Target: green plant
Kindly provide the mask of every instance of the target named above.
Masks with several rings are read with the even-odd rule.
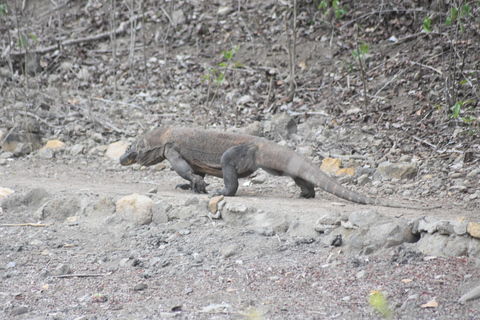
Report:
[[[364,56],[369,52],[369,45],[362,41],[362,43],[359,49],[360,50],[354,50],[352,53],[355,59],[359,59]]]
[[[224,82],[226,74],[232,64],[233,58],[236,53],[241,48],[237,45],[234,45],[232,49],[227,51],[222,51],[224,61],[219,64],[220,69],[212,68],[207,68],[207,73],[203,77],[202,82],[208,82],[208,86],[206,106],[205,111],[206,115],[205,122],[205,128],[208,121],[208,115],[212,109],[213,103],[216,97],[220,87],[223,82]],[[212,82],[214,83],[216,89],[214,94],[210,101],[208,101],[210,94]],[[233,64],[234,69],[244,65],[238,61]]]
[[[7,15],[7,11],[8,9],[7,4],[1,3],[0,6],[0,12],[1,14],[6,16]]]
[[[423,21],[423,27],[424,29],[428,34],[431,30],[431,16],[427,16]]]
[[[340,19],[342,15],[346,13],[347,11],[347,6],[345,5],[341,7],[340,4],[341,3],[337,0],[322,0],[319,5],[318,8],[320,10],[325,9],[325,14],[329,13],[328,12],[329,5],[327,4],[331,2],[331,6],[333,7],[333,10],[338,20],[339,19]]]
[[[376,312],[380,313],[383,317],[389,317],[392,315],[392,311],[388,305],[388,303],[386,299],[382,293],[380,291],[372,290],[370,293],[369,298],[369,302]]]
[[[363,83],[364,91],[364,112],[367,112],[368,101],[367,88],[366,74],[365,67],[362,61],[362,59],[369,51],[369,46],[363,40],[360,46],[358,44],[358,30],[359,26],[357,25],[356,24],[357,34],[356,41],[355,39],[357,49],[352,51],[352,54],[354,58],[358,61],[361,71],[362,83]]]
[[[464,105],[469,104],[475,102],[472,100],[465,101],[459,100],[451,109],[452,113],[450,116],[450,118],[457,118],[459,115],[461,110]],[[476,117],[469,115],[468,115],[464,117],[458,117],[467,124],[468,124],[474,120],[476,119]]]

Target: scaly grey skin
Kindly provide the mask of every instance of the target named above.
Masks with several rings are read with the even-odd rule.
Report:
[[[156,129],[142,136],[130,145],[120,159],[120,164],[125,166],[137,163],[146,166],[154,165],[167,159],[177,174],[191,183],[177,186],[183,189],[191,188],[195,193],[206,193],[206,184],[203,178],[207,174],[223,178],[225,187],[217,192],[217,195],[234,196],[239,186],[238,179],[248,176],[260,168],[273,175],[284,175],[292,177],[301,190],[300,197],[307,198],[315,198],[315,186],[343,199],[357,203],[399,208],[422,209],[433,209],[431,208],[399,204],[380,199],[368,197],[347,189],[327,175],[320,169],[295,152],[265,139],[253,136],[185,128],[177,128],[173,127]]]

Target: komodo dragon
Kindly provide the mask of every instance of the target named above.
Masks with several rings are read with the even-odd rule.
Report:
[[[394,203],[384,200],[365,196],[352,191],[345,188],[303,157],[287,148],[259,137],[194,129],[172,127],[174,128],[159,128],[142,136],[130,145],[120,159],[120,164],[125,166],[137,163],[146,166],[157,164],[167,159],[177,174],[191,183],[179,186],[183,188],[190,188],[197,193],[206,193],[206,184],[203,178],[207,174],[223,178],[225,187],[217,192],[217,195],[234,196],[239,186],[238,178],[247,177],[260,168],[273,175],[284,175],[292,177],[301,190],[300,197],[307,198],[315,198],[315,186],[346,200],[361,204],[367,204],[401,208],[424,209],[428,208]]]

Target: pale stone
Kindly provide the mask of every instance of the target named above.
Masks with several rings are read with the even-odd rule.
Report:
[[[108,158],[117,162],[118,162],[120,158],[125,152],[130,143],[129,143],[125,141],[119,141],[108,145],[107,149],[105,154]]]
[[[152,211],[151,209],[154,203],[154,201],[148,197],[134,193],[134,194],[126,196],[120,199],[116,203],[116,214],[125,221],[132,222],[137,226],[144,225],[148,224],[152,222]]]

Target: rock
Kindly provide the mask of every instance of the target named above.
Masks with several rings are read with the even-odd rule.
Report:
[[[99,199],[98,200],[88,204],[85,209],[85,214],[88,216],[102,217],[106,217],[111,215],[114,213],[115,209],[115,204],[112,197],[108,196],[104,196]]]
[[[392,261],[401,264],[411,264],[420,262],[423,260],[424,254],[417,248],[416,244],[410,243],[403,243],[394,249],[394,253],[392,257]]]
[[[353,178],[353,177],[355,173],[355,168],[341,168],[343,169],[339,169],[336,173],[336,176],[341,177],[349,177]]]
[[[41,150],[38,154],[40,158],[45,159],[53,159],[55,157],[55,153],[53,149],[48,148],[48,149]]]
[[[462,185],[453,185],[455,186],[451,186],[448,190],[453,193],[458,193],[462,192],[463,193],[468,191],[468,188],[466,186]]]
[[[178,209],[171,210],[167,215],[169,221],[179,219],[183,220],[187,220],[194,216],[198,210],[199,209],[195,206],[191,206],[185,207],[185,206]]]
[[[398,163],[390,163],[389,161],[380,163],[374,175],[374,179],[378,180],[391,179],[395,178],[400,180],[405,179],[411,179],[416,175],[417,171],[416,165],[413,163],[402,162]]]
[[[152,221],[156,224],[160,224],[167,223],[169,219],[168,218],[168,212],[172,210],[172,205],[168,203],[161,201],[160,202],[156,202],[151,208],[152,212]]]
[[[182,10],[180,9],[178,10],[174,10],[172,13],[172,20],[174,25],[177,26],[181,24],[185,23],[186,19],[184,14]]]
[[[261,184],[265,183],[265,182],[267,178],[267,174],[265,172],[261,172],[258,174],[250,180],[253,184]]]
[[[17,306],[19,307],[14,307],[10,312],[10,316],[15,316],[23,314],[28,313],[28,307],[26,306]]]
[[[152,211],[151,209],[154,203],[153,200],[146,196],[135,194],[126,196],[120,199],[116,203],[116,215],[125,221],[133,223],[137,226],[148,224],[152,222]]]
[[[465,255],[468,251],[468,239],[463,237],[455,236],[450,236],[441,235],[438,233],[431,234],[427,233],[422,233],[420,239],[417,243],[419,250],[423,253],[427,255],[436,256],[452,256],[452,257]]]
[[[91,134],[91,138],[92,138],[94,142],[98,143],[102,143],[103,141],[103,137],[101,133],[94,132],[96,133]]]
[[[45,146],[40,149],[40,153],[43,150],[47,149],[51,149],[60,151],[65,149],[66,145],[62,141],[58,140],[54,139],[56,140],[49,140],[45,145]]]
[[[110,159],[116,162],[118,162],[120,158],[125,152],[130,143],[129,143],[125,141],[119,141],[109,145],[106,151],[105,156]]]
[[[199,199],[196,197],[190,197],[185,201],[184,206],[186,206],[195,205],[199,203]]]
[[[33,189],[25,194],[20,194],[16,193],[12,195],[5,199],[2,203],[2,208],[7,212],[11,212],[16,213],[21,212],[25,210],[33,211],[41,205],[45,198],[49,197],[49,193],[45,189],[41,188]]]
[[[480,176],[480,169],[475,169],[473,170],[467,174],[466,178],[469,179],[478,179]]]
[[[374,210],[367,210],[365,211],[359,211],[351,213],[347,221],[351,223],[355,226],[360,227],[368,227],[385,223],[390,222],[390,219],[386,216],[380,214]]]
[[[59,264],[55,269],[53,273],[55,275],[61,275],[72,274],[73,272],[69,266],[65,264]]]
[[[313,222],[297,219],[291,222],[289,226],[287,231],[288,235],[295,237],[306,238],[312,239],[318,236],[318,234],[314,227]]]
[[[370,182],[371,181],[368,174],[364,174],[362,175],[358,178],[357,179],[357,183],[359,186],[363,186]]]
[[[134,286],[133,290],[136,291],[140,291],[144,290],[148,288],[148,285],[146,283],[141,282],[139,283],[138,283]]]
[[[271,124],[271,130],[274,134],[274,138],[277,140],[280,136],[282,140],[289,138],[291,134],[297,133],[297,128],[296,123],[293,118],[292,118],[285,113],[276,114],[276,115],[272,117]]]
[[[82,81],[85,82],[89,82],[92,77],[92,76],[89,71],[87,67],[86,66],[82,66],[82,67],[77,74],[77,78]]]
[[[326,173],[336,174],[340,168],[341,162],[341,160],[340,159],[330,158],[324,158],[321,165],[320,169]]]
[[[216,196],[211,198],[209,201],[208,207],[210,212],[214,214],[217,213],[218,207],[219,202],[223,200],[225,196],[221,195],[220,196]]]
[[[14,157],[23,157],[32,152],[33,150],[30,144],[29,143],[25,143],[22,142],[18,143],[13,153]]]
[[[286,233],[289,229],[292,218],[289,214],[282,213],[276,212],[260,212],[253,215],[245,214],[241,215],[237,215],[230,213],[226,210],[222,210],[222,218],[229,224],[233,226],[241,226],[248,225],[255,230],[262,230],[262,232],[266,230],[270,234],[277,234]]]
[[[69,217],[74,216],[78,214],[81,208],[80,201],[74,196],[70,196],[66,197],[63,197],[52,199],[47,204],[43,209],[43,218],[51,217],[58,221],[62,221]]]
[[[232,8],[229,6],[222,6],[224,7],[219,7],[219,9],[217,11],[218,16],[224,16],[228,14],[232,11]]]
[[[70,150],[70,154],[74,156],[76,156],[83,153],[85,148],[84,145],[80,144],[75,144]]]
[[[255,121],[247,126],[245,129],[245,134],[251,135],[254,136],[263,137],[264,135],[264,128],[262,123],[258,121]]]
[[[296,151],[300,154],[304,156],[305,157],[309,157],[313,155],[314,151],[313,147],[311,146],[299,146]]]
[[[474,222],[469,222],[467,226],[467,231],[472,237],[476,238],[480,238],[480,223]]]
[[[339,226],[341,222],[342,218],[341,214],[338,212],[334,211],[330,213],[325,215],[324,215],[321,217],[316,221],[316,224],[333,225]]]
[[[437,231],[437,227],[440,222],[440,221],[433,217],[429,216],[426,216],[418,220],[418,226],[414,227],[413,233],[417,233],[426,232],[430,234],[432,234]]]
[[[13,131],[5,140],[1,145],[3,152],[10,152],[14,153],[19,143],[23,143],[29,146],[31,145],[32,149],[35,150],[39,149],[42,145],[41,140],[41,135],[36,133],[20,133]]]
[[[230,257],[236,254],[237,246],[236,244],[230,244],[228,245],[223,246],[219,249],[219,253],[226,258]]]
[[[4,160],[6,159],[10,159],[14,157],[13,152],[5,152],[4,150],[4,152],[0,154],[0,159]]]
[[[7,188],[0,187],[0,201],[1,201],[9,196],[14,193],[15,193],[15,191],[11,189]]]
[[[467,233],[467,228],[468,222],[453,221],[445,220],[444,221],[440,221],[437,225],[437,231],[441,234],[450,235],[455,234],[459,235],[463,235]]]

